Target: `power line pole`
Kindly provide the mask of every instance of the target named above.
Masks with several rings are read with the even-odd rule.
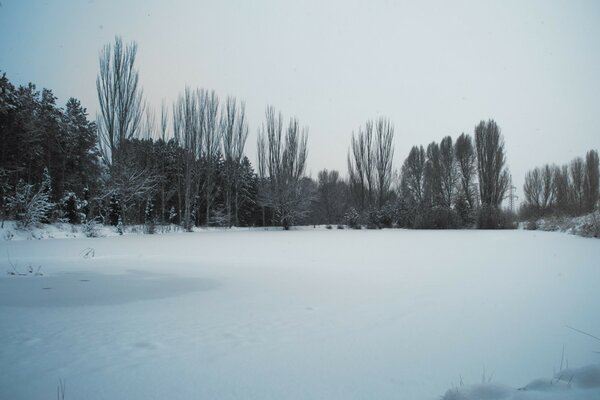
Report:
[[[516,199],[517,201],[518,197],[515,193],[516,189],[512,182],[512,175],[510,175],[509,180],[509,207],[511,212],[514,212],[515,201]]]

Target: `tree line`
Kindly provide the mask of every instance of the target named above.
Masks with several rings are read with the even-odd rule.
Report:
[[[522,219],[536,219],[551,216],[580,216],[594,211],[598,207],[600,178],[599,163],[599,157],[597,150],[589,150],[584,158],[576,157],[569,163],[561,166],[547,164],[541,167],[537,167],[527,172],[523,189],[525,200],[520,209],[520,215]]]
[[[64,107],[58,106],[51,90],[38,91],[34,85],[15,87],[4,74],[0,80],[0,202],[3,218],[15,219],[23,225],[55,221],[87,224],[104,223],[121,227],[126,224],[144,224],[151,233],[157,224],[178,224],[188,231],[197,226],[256,226],[279,225],[285,228],[299,224],[347,225],[353,227],[461,228],[465,227],[498,228],[513,227],[514,216],[501,206],[511,184],[503,136],[495,120],[480,121],[472,135],[463,133],[454,140],[449,136],[426,146],[413,146],[398,172],[394,170],[394,126],[386,117],[368,121],[351,136],[347,160],[347,179],[335,170],[319,170],[316,179],[305,175],[308,151],[308,129],[295,118],[286,119],[271,106],[266,108],[264,120],[258,130],[256,167],[245,155],[249,128],[244,102],[232,97],[222,99],[212,90],[186,88],[170,106],[163,102],[157,113],[146,104],[136,65],[137,44],[124,42],[118,37],[100,51],[97,84],[99,111],[94,122],[76,99],[69,99]],[[527,175],[526,205],[533,204],[541,210],[561,201],[554,187],[552,201],[542,198],[540,203],[534,203],[538,175],[544,175],[542,170]],[[594,193],[597,201],[597,172],[595,190],[567,194],[570,210],[590,210]],[[579,176],[571,171],[579,166],[569,166],[567,187],[577,186]],[[552,169],[552,185],[558,185],[563,174]],[[592,182],[594,175],[584,172],[581,182]],[[587,171],[588,162],[578,161],[583,171]]]

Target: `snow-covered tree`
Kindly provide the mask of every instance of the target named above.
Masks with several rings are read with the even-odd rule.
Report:
[[[148,196],[144,213],[145,225],[146,233],[150,234],[154,234],[156,230],[156,219],[154,213],[154,206],[152,198]]]
[[[176,211],[174,206],[172,206],[169,211],[169,215],[168,219],[170,223],[175,223],[176,221],[177,215],[178,215]]]

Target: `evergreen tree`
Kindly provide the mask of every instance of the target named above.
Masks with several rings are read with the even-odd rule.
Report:
[[[154,206],[153,201],[151,197],[149,197],[146,202],[146,205],[144,214],[146,230],[146,233],[150,234],[154,234],[156,229],[156,221],[154,213]]]
[[[76,224],[80,222],[79,202],[75,193],[69,191],[65,196],[62,201],[62,207],[64,215],[68,222],[72,224]]]
[[[52,194],[52,181],[47,167],[44,167],[43,174],[42,182],[41,184],[40,191],[48,203],[45,212],[41,216],[40,222],[45,223],[49,223],[51,218],[51,214],[53,209],[54,204],[50,201]]]
[[[119,197],[113,193],[110,199],[108,214],[109,223],[114,226],[118,226],[121,221],[122,224],[121,213],[122,211]]]

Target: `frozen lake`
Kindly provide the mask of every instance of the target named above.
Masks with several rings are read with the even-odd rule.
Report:
[[[59,379],[67,380],[65,399],[436,399],[455,383],[480,383],[482,374],[518,388],[535,378],[550,377],[560,366],[563,348],[570,367],[600,362],[600,342],[565,327],[570,326],[600,336],[600,241],[556,233],[521,231],[381,231],[313,230],[308,228],[295,231],[216,231],[185,234],[127,236],[93,239],[60,239],[0,242],[0,399],[53,399]],[[9,258],[19,271],[40,267],[45,276],[10,276]],[[95,257],[83,256],[90,247]]]

